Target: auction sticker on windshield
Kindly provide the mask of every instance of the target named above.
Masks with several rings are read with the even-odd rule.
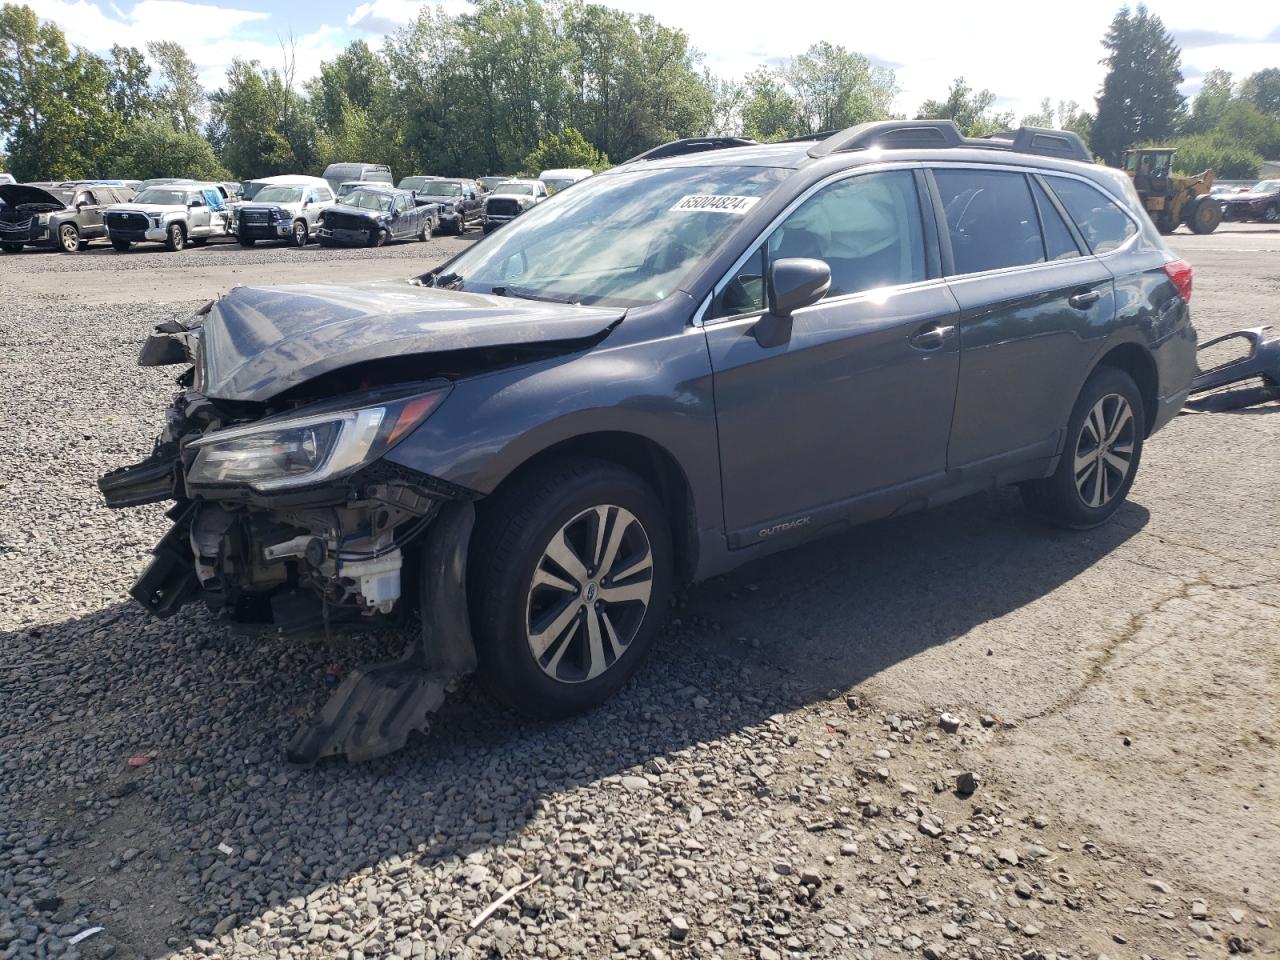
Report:
[[[723,195],[685,195],[670,210],[675,211],[700,211],[724,213],[739,215],[745,214],[759,201],[759,197]]]

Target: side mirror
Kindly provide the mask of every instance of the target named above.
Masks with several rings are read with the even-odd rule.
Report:
[[[752,328],[752,334],[761,347],[777,347],[790,340],[792,329],[792,314],[797,310],[821,300],[829,290],[831,282],[830,268],[824,261],[807,258],[786,258],[774,262],[769,268],[766,285],[768,310]]]
[[[775,262],[770,266],[767,285],[769,313],[782,318],[790,318],[795,311],[819,301],[827,294],[831,283],[831,272],[828,264],[821,260],[808,258],[785,258]]]

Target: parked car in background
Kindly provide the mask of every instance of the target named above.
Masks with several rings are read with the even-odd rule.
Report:
[[[339,199],[345,196],[354,190],[366,186],[385,187],[389,185],[382,181],[372,181],[356,180],[354,181],[346,181],[341,184],[336,192],[336,197]]]
[[[463,178],[429,178],[416,192],[420,198],[440,205],[439,229],[459,235],[463,233],[469,224],[482,219],[482,205],[481,192],[476,181]]]
[[[163,243],[172,253],[184,249],[188,243],[198,246],[204,245],[210,237],[225,236],[228,231],[227,191],[225,185],[213,183],[191,183],[177,182],[150,187],[140,192],[131,202],[114,205],[107,210],[104,218],[108,236],[114,248],[121,252],[128,250],[134,243],[149,242]]]
[[[546,186],[550,194],[553,194],[594,175],[592,170],[584,168],[570,168],[568,169],[551,169],[542,171],[538,177]]]
[[[547,199],[548,193],[546,186],[540,180],[512,179],[496,184],[491,193],[485,196],[483,202],[483,233],[488,233],[513,219],[530,208]]]
[[[735,138],[668,143],[578,186],[407,284],[238,287],[175,330],[171,322],[148,341],[139,362],[190,365],[149,459],[101,478],[108,507],[173,500],[170,530],[131,593],[158,617],[200,598],[218,615],[279,631],[412,609],[425,619],[409,656],[343,684],[304,760],[342,751],[349,742],[395,750],[433,692],[474,668],[489,691],[527,715],[555,718],[590,708],[619,690],[653,647],[675,585],[718,575],[764,555],[874,520],[1015,483],[1034,514],[1077,531],[1106,523],[1125,502],[1148,439],[1179,413],[1196,372],[1196,331],[1191,322],[1192,268],[1165,245],[1125,173],[1095,163],[1078,135],[1023,127],[1007,140],[967,140],[951,121],[879,121],[793,143],[754,144]]]
[[[294,177],[266,185],[258,191],[253,199],[238,205],[235,212],[233,228],[240,244],[247,247],[259,241],[287,241],[296,247],[304,247],[315,232],[320,213],[335,202],[334,195],[326,179],[312,177]]]
[[[0,172],[0,184],[5,184],[17,182],[15,178],[10,174],[6,172]]]
[[[436,227],[439,206],[428,202],[417,203],[413,192],[377,185],[357,188],[319,214],[318,239],[323,246],[341,245],[380,246],[390,241],[403,240],[427,240]]]
[[[495,176],[485,176],[477,179],[477,182],[485,192],[491,192],[500,184],[513,179],[518,179],[517,177]]]
[[[1248,190],[1223,197],[1223,211],[1224,219],[1236,221],[1260,221],[1270,223],[1280,223],[1280,180],[1273,179],[1260,181]]]
[[[0,248],[11,253],[20,251],[26,244],[59,249],[68,253],[75,253],[85,248],[91,240],[106,237],[103,213],[111,205],[132,199],[134,193],[129,187],[98,184],[9,184],[0,185]]]
[[[331,190],[336,194],[342,183],[349,181],[362,181],[395,185],[389,165],[349,162],[330,164],[323,173],[323,177],[330,185]]]
[[[420,192],[424,184],[437,178],[433,176],[425,175],[415,175],[402,178],[396,185],[398,189]]]

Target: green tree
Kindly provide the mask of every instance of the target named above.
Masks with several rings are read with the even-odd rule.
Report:
[[[899,89],[892,70],[871,64],[867,57],[823,40],[813,45],[804,53],[792,59],[785,70],[785,76],[795,96],[799,123],[798,134],[809,134],[824,130],[845,128],[862,122],[889,117],[892,102]]]
[[[799,104],[787,85],[786,78],[782,71],[776,68],[760,67],[748,74],[744,80],[745,95],[741,113],[741,129],[746,136],[763,141],[775,141],[799,134],[801,125]]]
[[[997,96],[989,89],[975,90],[970,87],[963,77],[959,77],[952,84],[945,99],[924,101],[917,113],[917,119],[952,119],[966,137],[981,137],[1010,128],[1016,124],[1012,112],[991,113]]]
[[[1174,141],[1172,145],[1177,149],[1174,159],[1175,172],[1184,175],[1194,175],[1211,168],[1219,179],[1255,179],[1258,175],[1263,159],[1259,153],[1237,143],[1229,143],[1209,135],[1195,135]]]
[[[1193,101],[1190,114],[1185,125],[1187,132],[1194,134],[1210,132],[1218,125],[1234,98],[1232,75],[1226,70],[1215,68],[1206,74],[1200,90]]]
[[[209,142],[202,136],[175,130],[166,120],[151,118],[136,121],[126,129],[119,155],[118,174],[140,179],[181,176],[204,180],[227,180],[230,175],[218,160]]]
[[[1109,163],[1117,164],[1126,149],[1136,143],[1164,141],[1175,133],[1185,107],[1185,99],[1177,90],[1183,79],[1180,67],[1180,50],[1158,16],[1151,13],[1140,3],[1134,13],[1124,6],[1115,16],[1102,43],[1109,53],[1102,62],[1107,68],[1097,107],[1091,139],[1093,149]]]
[[[111,72],[106,61],[85,50],[70,50],[61,30],[55,24],[41,23],[32,8],[10,4],[0,7],[0,141],[5,142],[12,174],[20,180],[61,179],[95,176],[109,163],[120,133],[120,118],[111,111],[109,92]]]
[[[238,178],[314,171],[318,163],[316,123],[299,94],[291,86],[292,69],[287,60],[284,69],[262,68],[258,62],[235,58],[227,70],[226,85],[212,95],[211,135],[224,165]]]
[[[1039,109],[1035,113],[1024,115],[1021,120],[1021,125],[1026,126],[1044,128],[1053,128],[1055,124],[1055,111],[1053,107],[1051,98],[1045,96],[1041,101]]]
[[[111,108],[124,123],[130,123],[150,115],[154,104],[149,85],[151,71],[142,52],[133,47],[124,47],[118,44],[111,47],[109,91]]]
[[[1280,121],[1261,112],[1252,102],[1240,98],[1228,104],[1212,132],[1213,137],[1220,142],[1239,146],[1259,154],[1264,158],[1280,156]]]
[[[198,134],[207,109],[208,97],[198,78],[196,66],[183,46],[175,41],[151,41],[147,46],[149,55],[156,64],[156,70],[159,80],[155,90],[155,102],[157,107],[175,129],[190,134]]]
[[[1249,76],[1241,84],[1239,93],[1241,98],[1249,102],[1261,112],[1275,118],[1280,119],[1280,68],[1265,68]]]
[[[1056,125],[1058,129],[1077,133],[1088,145],[1091,136],[1093,121],[1093,115],[1082,110],[1076,101],[1065,101],[1059,100],[1056,112]]]
[[[609,158],[598,151],[575,129],[567,128],[560,134],[552,133],[543,138],[524,160],[523,168],[533,176],[545,169],[570,168],[588,168],[599,171],[609,166]]]

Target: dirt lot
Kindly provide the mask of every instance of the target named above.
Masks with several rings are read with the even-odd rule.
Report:
[[[1280,954],[1280,545],[1275,482],[1280,461],[1280,406],[1178,418],[1148,446],[1130,502],[1107,528],[1081,535],[1049,531],[1025,516],[1013,491],[988,494],[775,557],[687,591],[651,665],[614,702],[586,717],[552,726],[522,723],[465,686],[430,737],[395,757],[361,767],[286,768],[279,750],[302,716],[323,698],[325,665],[381,656],[398,638],[358,637],[335,649],[230,634],[194,608],[159,624],[126,601],[126,590],[165,526],[160,509],[106,512],[92,483],[99,472],[145,455],[171,385],[132,363],[147,329],[238,283],[342,281],[413,275],[471,238],[366,251],[240,249],[223,243],[179,253],[31,253],[0,258],[0,830],[0,956],[641,957],[1205,957]],[[1172,247],[1196,265],[1193,311],[1203,336],[1273,320],[1280,302],[1280,230],[1231,223],[1209,237],[1176,234]],[[472,934],[468,928],[489,903],[532,880]],[[955,789],[962,772],[976,774],[976,793]],[[939,724],[942,710],[960,718],[954,733]],[[95,926],[105,928],[72,947],[68,938]]]

